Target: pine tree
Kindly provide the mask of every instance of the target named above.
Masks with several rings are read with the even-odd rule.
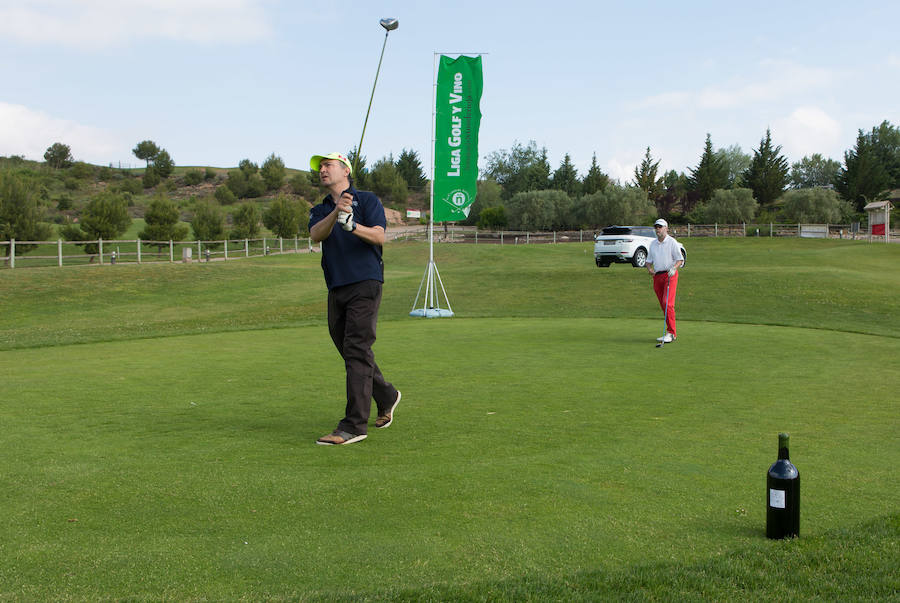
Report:
[[[704,152],[697,167],[691,170],[689,181],[691,191],[697,193],[698,201],[704,202],[711,199],[715,190],[727,187],[728,183],[727,171],[720,158],[713,150],[711,139],[711,135],[707,133]]]
[[[552,189],[565,191],[571,197],[577,196],[580,191],[580,183],[578,177],[577,170],[572,162],[569,154],[567,152],[559,168],[553,174],[550,185]]]
[[[599,167],[597,163],[596,153],[593,153],[591,166],[582,181],[582,193],[585,195],[590,195],[600,191],[604,190],[609,183],[609,178]]]
[[[754,196],[761,207],[770,206],[782,195],[788,184],[789,165],[787,159],[781,155],[781,145],[773,148],[770,129],[767,129],[765,137],[761,140],[759,149],[755,150],[749,167],[743,174],[743,184],[753,190]]]
[[[654,162],[650,152],[649,145],[646,150],[644,158],[639,166],[634,169],[634,185],[645,191],[650,199],[655,199],[660,191],[661,187],[661,182],[657,177],[660,160]]]

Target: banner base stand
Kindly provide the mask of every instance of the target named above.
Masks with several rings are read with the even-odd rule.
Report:
[[[454,315],[436,265],[433,260],[430,260],[427,267],[419,288],[413,307],[409,314],[412,317],[436,318],[445,317],[452,317]],[[437,291],[437,285],[440,285],[440,289],[444,296],[446,308],[442,308],[440,304],[440,298]],[[424,293],[423,304],[421,308],[416,307],[423,290],[424,285]],[[432,246],[431,256],[433,257],[433,248]]]
[[[451,310],[439,308],[422,308],[420,309],[416,309],[410,312],[408,316],[415,317],[435,318],[442,317],[451,317],[455,314]]]

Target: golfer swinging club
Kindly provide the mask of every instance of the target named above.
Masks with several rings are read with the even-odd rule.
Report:
[[[386,219],[383,206],[374,193],[354,189],[350,182],[352,168],[348,159],[338,152],[326,155],[314,155],[310,161],[310,168],[319,173],[321,183],[329,192],[322,202],[310,210],[309,228],[311,240],[322,243],[322,266],[328,291],[327,317],[330,336],[345,363],[346,375],[346,413],[334,432],[317,439],[317,444],[338,445],[354,443],[366,439],[372,399],[376,401],[378,414],[375,424],[376,428],[387,428],[402,394],[385,380],[375,361],[372,347],[376,338],[376,322],[382,294],[383,276],[382,246],[385,240]]]
[[[666,330],[665,336],[657,338],[659,345],[673,342],[676,338],[676,324],[674,307],[678,280],[678,270],[684,263],[678,242],[672,237],[668,235],[668,225],[665,219],[658,219],[654,224],[657,239],[651,242],[646,263],[649,274],[653,276],[653,287],[661,307],[664,311]]]

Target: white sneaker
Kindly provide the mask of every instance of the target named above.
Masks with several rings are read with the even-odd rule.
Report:
[[[663,342],[665,338],[665,336],[661,336],[655,339],[657,340],[655,341],[659,342]]]
[[[663,343],[670,343],[674,341],[675,337],[670,333],[666,333],[666,335],[662,337],[659,341]]]

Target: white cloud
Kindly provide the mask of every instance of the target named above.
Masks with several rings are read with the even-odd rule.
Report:
[[[803,106],[795,109],[789,116],[775,121],[773,125],[773,137],[777,143],[782,145],[784,153],[795,162],[804,156],[819,153],[838,159],[840,155],[842,130],[839,122],[830,116],[823,110],[814,106]]]
[[[135,39],[159,38],[179,40],[197,43],[238,43],[261,38],[269,33],[269,26],[259,0],[36,0],[26,3],[9,0],[0,0],[0,37],[7,37],[31,44],[55,44],[71,47],[94,49],[123,45]]]
[[[0,139],[0,156],[21,155],[28,159],[43,160],[44,151],[56,141],[69,145],[75,159],[88,161],[101,164],[109,161],[123,148],[128,148],[126,143],[117,140],[115,136],[101,129],[76,123],[72,121],[51,116],[24,106],[0,102],[0,131],[3,135]]]
[[[605,172],[611,178],[618,181],[622,184],[626,184],[634,179],[634,171],[639,162],[630,162],[626,159],[621,161],[616,157],[607,161]]]
[[[647,97],[638,101],[633,108],[680,109],[696,107],[702,109],[732,109],[785,99],[830,85],[836,80],[836,74],[825,68],[809,67],[788,62],[766,61],[759,64],[762,75],[755,80],[744,77],[735,77],[724,83],[705,86],[696,91],[687,91],[681,90],[664,92]]]

